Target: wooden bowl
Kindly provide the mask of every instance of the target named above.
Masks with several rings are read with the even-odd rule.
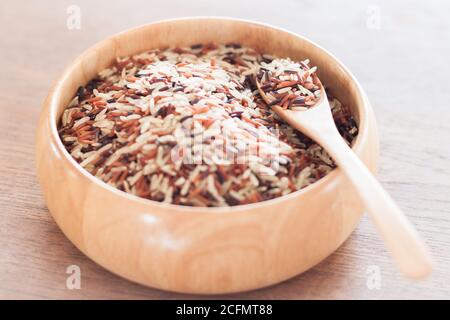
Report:
[[[378,141],[374,116],[367,98],[354,76],[332,55],[309,40],[284,30],[253,22],[222,18],[193,18],[157,22],[130,30],[110,37],[84,52],[64,72],[48,95],[40,118],[37,136],[37,161],[38,175],[48,207],[57,223],[66,235],[82,252],[107,269],[125,278],[152,287],[179,292],[208,294],[235,292],[263,287],[288,279],[312,267],[336,250],[354,229],[363,211],[363,207],[341,171],[336,169],[319,181],[301,190],[279,198],[258,203],[227,208],[201,208],[165,204],[140,198],[113,188],[88,173],[69,155],[58,136],[57,124],[64,108],[74,96],[78,86],[85,84],[100,71],[110,65],[116,57],[135,54],[149,49],[212,42],[220,43],[237,42],[271,54],[299,59],[310,58],[313,65],[317,65],[321,79],[343,103],[351,107],[359,125],[359,133],[353,148],[371,170],[375,171],[378,154]]]

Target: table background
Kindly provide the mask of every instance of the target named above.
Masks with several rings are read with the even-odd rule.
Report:
[[[68,241],[53,221],[46,207],[36,179],[34,157],[34,139],[37,120],[41,105],[52,83],[67,64],[88,47],[107,36],[131,27],[165,18],[199,15],[231,16],[257,20],[283,27],[306,36],[328,49],[344,62],[361,82],[373,104],[379,125],[381,152],[379,179],[397,201],[427,242],[435,259],[434,274],[424,282],[414,282],[404,279],[395,268],[370,222],[364,217],[354,233],[335,253],[310,271],[278,285],[255,291],[220,297],[225,298],[347,299],[408,298],[450,298],[450,93],[449,89],[450,25],[448,17],[450,2],[446,1],[264,1],[121,1],[17,1],[0,1],[0,294],[0,298],[66,298],[70,299],[107,298],[198,298],[194,296],[169,293],[140,286],[109,273],[84,256]],[[81,269],[81,290],[66,289],[66,267],[77,264]],[[81,27],[78,31],[66,28],[67,8],[75,3],[81,9]],[[381,271],[381,288],[371,290],[367,284],[373,265]]]

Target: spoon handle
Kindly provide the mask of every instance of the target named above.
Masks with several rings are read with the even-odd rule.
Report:
[[[349,179],[362,200],[371,218],[401,271],[406,275],[413,278],[422,278],[431,272],[431,258],[425,246],[414,228],[393,200],[362,162],[344,141],[335,127],[328,130],[319,130],[314,132],[314,139],[325,148]]]

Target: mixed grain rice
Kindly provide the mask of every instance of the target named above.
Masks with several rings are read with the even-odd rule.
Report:
[[[297,63],[287,59],[278,59],[235,44],[220,45],[208,44],[182,48],[154,50],[133,56],[118,59],[113,66],[103,71],[85,86],[78,89],[77,94],[63,113],[59,129],[60,136],[65,146],[75,160],[94,176],[123,191],[155,201],[194,206],[230,206],[257,202],[285,195],[311,184],[330,172],[335,166],[328,154],[318,145],[280,120],[258,94],[255,77],[263,83],[264,89],[276,101],[287,108],[307,108],[318,95],[316,86],[311,76],[316,70],[308,67],[308,60]],[[357,133],[357,127],[348,109],[328,93],[334,118],[341,134],[350,145]]]
[[[285,109],[291,109],[297,111],[302,111],[314,105],[318,100],[320,96],[320,85],[315,74],[317,67],[309,68],[309,60],[297,62],[293,61],[289,59],[274,59],[269,63],[261,62],[261,66],[256,76],[261,89],[264,93],[269,107],[273,105],[278,105]]]

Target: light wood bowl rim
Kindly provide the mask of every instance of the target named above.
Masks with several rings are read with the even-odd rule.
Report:
[[[361,150],[363,141],[368,141],[370,116],[374,117],[370,110],[371,106],[366,94],[357,79],[343,63],[329,51],[308,38],[288,30],[265,23],[240,18],[208,16],[194,16],[160,20],[130,28],[108,37],[96,43],[85,50],[67,66],[54,83],[49,95],[46,100],[49,110],[46,117],[50,117],[50,126],[51,138],[58,148],[56,151],[68,165],[72,167],[77,174],[81,174],[80,178],[86,179],[100,187],[128,201],[138,202],[142,204],[189,213],[203,213],[242,212],[267,206],[278,204],[292,198],[298,198],[299,201],[325,184],[331,183],[343,174],[339,168],[335,168],[329,173],[317,181],[301,189],[286,195],[272,199],[259,202],[228,207],[202,207],[186,206],[168,203],[164,203],[144,198],[122,191],[107,184],[87,171],[72,157],[64,146],[59,136],[57,127],[60,96],[63,84],[71,79],[71,74],[83,57],[110,41],[115,41],[121,37],[125,37],[129,34],[154,25],[171,23],[179,21],[210,20],[237,22],[268,28],[294,36],[314,46],[321,51],[342,70],[355,85],[357,100],[356,107],[359,116],[358,127],[358,134],[352,148],[357,155]]]

